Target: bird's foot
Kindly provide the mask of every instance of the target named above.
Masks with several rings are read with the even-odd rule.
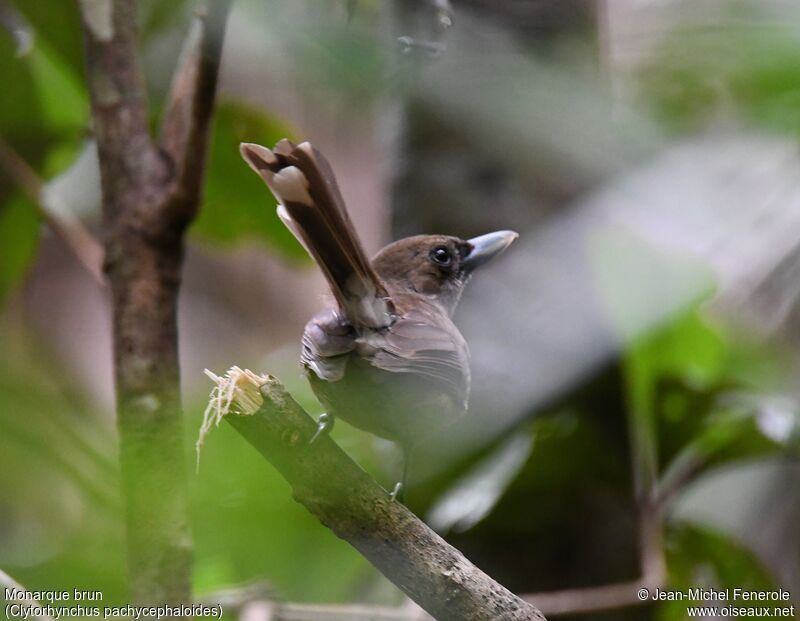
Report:
[[[321,413],[317,422],[317,429],[308,444],[313,444],[323,435],[327,435],[333,428],[335,421],[335,417],[327,413]]]
[[[402,503],[404,502],[405,494],[405,487],[402,481],[398,481],[395,485],[393,489],[390,493],[390,500],[395,501]]]

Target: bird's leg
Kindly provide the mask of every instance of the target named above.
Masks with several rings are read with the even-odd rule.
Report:
[[[395,483],[393,490],[390,493],[390,499],[393,501],[397,501],[404,505],[405,495],[405,488],[402,481],[399,481]]]
[[[404,448],[403,451],[404,457],[402,475],[401,480],[396,483],[390,495],[391,500],[400,502],[405,504],[406,489],[409,471],[409,465],[411,458],[411,454],[412,452],[410,448]]]
[[[333,415],[326,413],[321,413],[317,422],[317,428],[309,443],[310,445],[315,443],[321,435],[327,435],[332,429],[336,420]]]

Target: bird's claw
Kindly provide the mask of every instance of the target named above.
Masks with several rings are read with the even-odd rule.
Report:
[[[395,485],[393,489],[390,493],[390,498],[392,501],[403,502],[404,498],[404,486],[402,481],[398,481]]]
[[[327,413],[321,413],[317,422],[317,428],[309,443],[310,445],[315,443],[319,438],[320,436],[328,434],[332,429],[334,425],[335,419],[333,416]]]

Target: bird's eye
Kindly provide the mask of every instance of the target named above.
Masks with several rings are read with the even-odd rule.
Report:
[[[432,260],[439,265],[446,266],[450,265],[452,261],[452,257],[450,251],[447,247],[443,246],[438,246],[433,248],[430,254]]]

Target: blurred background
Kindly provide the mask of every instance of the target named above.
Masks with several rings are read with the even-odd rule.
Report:
[[[517,593],[539,593],[644,580],[674,588],[786,589],[800,595],[800,148],[800,6],[787,0],[559,0],[237,1],[229,19],[204,205],[190,232],[180,311],[180,342],[188,455],[190,459],[211,385],[201,371],[238,365],[278,376],[313,415],[321,412],[298,367],[299,340],[305,321],[322,305],[323,279],[275,215],[273,198],[237,155],[240,140],[270,145],[282,137],[311,141],[330,159],[357,228],[370,254],[394,238],[428,231],[468,237],[510,227],[522,236],[506,254],[474,277],[455,316],[474,355],[470,417],[414,463],[408,504],[487,573]],[[76,2],[0,0],[0,231],[0,567],[30,589],[69,588],[101,589],[106,603],[126,603],[121,505],[118,489],[108,293],[43,219],[63,221],[77,236],[99,229],[99,176],[92,138]],[[203,595],[248,584],[280,601],[402,606],[404,596],[355,552],[294,503],[285,481],[225,424],[206,438],[192,482],[196,593]],[[192,15],[192,2],[142,0],[140,24],[149,95],[158,110]],[[333,437],[387,489],[399,477],[399,455],[394,447],[338,422]],[[633,586],[607,610],[561,615],[559,619],[684,619],[686,603],[636,604]]]

